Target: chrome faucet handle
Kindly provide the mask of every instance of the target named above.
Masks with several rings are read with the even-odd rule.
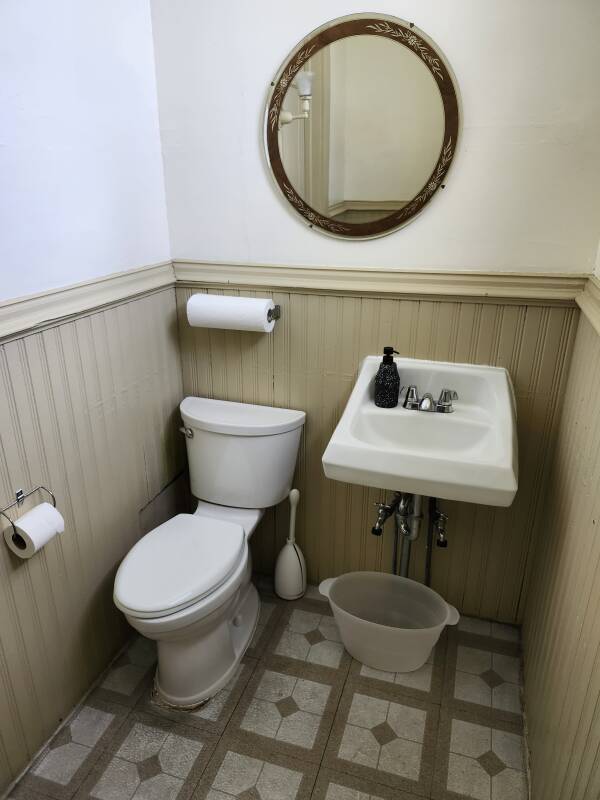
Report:
[[[454,390],[446,388],[443,388],[440,393],[436,406],[436,411],[443,413],[449,413],[453,412],[453,401],[458,399],[458,393]]]
[[[418,390],[416,385],[409,385],[406,391],[406,396],[403,405],[404,408],[410,410],[418,410],[420,401],[419,402]]]
[[[422,398],[420,402],[418,407],[419,411],[428,412],[434,412],[436,409],[436,405],[432,395],[430,393],[426,393]]]

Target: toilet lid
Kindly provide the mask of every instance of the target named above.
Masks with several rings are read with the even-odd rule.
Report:
[[[117,572],[114,588],[114,601],[118,608],[132,616],[147,618],[165,616],[187,607],[213,592],[231,575],[242,559],[245,546],[245,535],[242,527],[232,522],[186,514],[179,514],[151,531],[140,539],[124,559]]]

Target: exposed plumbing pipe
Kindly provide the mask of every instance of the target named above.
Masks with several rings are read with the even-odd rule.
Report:
[[[392,566],[392,573],[396,575],[399,574],[399,556],[402,551],[401,536],[403,542],[405,537],[411,533],[406,520],[410,512],[410,505],[412,501],[412,495],[404,493],[399,493],[394,518],[394,544]]]
[[[434,529],[437,513],[437,498],[430,497],[428,507],[428,522],[426,547],[425,570],[425,585],[429,587],[431,586],[432,557],[433,545]]]
[[[426,548],[425,575],[425,585],[430,587],[431,583],[432,555],[434,538],[437,546],[441,548],[447,548],[448,542],[446,535],[446,526],[448,518],[446,514],[440,511],[437,498],[429,498],[428,525],[428,530]]]
[[[423,496],[400,492],[395,492],[390,503],[380,502],[374,504],[378,510],[377,518],[375,524],[372,528],[372,535],[381,535],[386,521],[393,513],[395,524],[395,532],[393,552],[392,572],[407,578],[410,560],[411,545],[419,536],[422,519]],[[400,564],[397,563],[400,556]]]
[[[399,575],[403,577],[408,577],[412,542],[418,538],[422,519],[422,507],[423,499],[422,495],[412,495],[412,513],[405,515],[403,519],[399,509],[396,513],[395,518],[397,536],[402,535],[402,545]]]

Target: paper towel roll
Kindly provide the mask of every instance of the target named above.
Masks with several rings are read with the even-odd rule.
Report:
[[[36,506],[16,520],[14,524],[16,532],[11,525],[4,529],[4,536],[6,543],[15,555],[24,559],[30,558],[49,541],[56,535],[64,531],[64,519],[55,507],[49,503],[45,502]]]
[[[187,305],[187,315],[189,324],[194,327],[201,327],[266,332],[272,332],[276,320],[268,321],[267,316],[269,310],[274,308],[274,302],[268,298],[251,298],[201,294],[194,294],[189,299]]]

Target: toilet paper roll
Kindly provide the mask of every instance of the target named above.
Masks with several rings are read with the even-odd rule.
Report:
[[[16,520],[13,527],[9,526],[4,529],[4,536],[6,543],[15,555],[24,559],[30,558],[56,535],[64,532],[64,519],[58,510],[49,503],[45,502],[36,506]]]
[[[187,305],[187,315],[189,324],[194,327],[201,327],[264,332],[272,332],[276,320],[268,321],[267,316],[269,310],[274,308],[274,302],[268,298],[253,298],[200,294],[194,294],[189,299]]]

